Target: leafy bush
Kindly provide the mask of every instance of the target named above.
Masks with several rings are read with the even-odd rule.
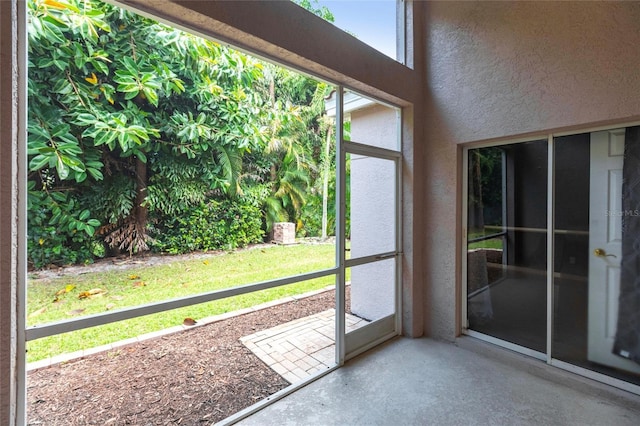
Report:
[[[167,252],[172,254],[185,253],[198,250],[233,249],[262,241],[264,234],[262,227],[262,217],[260,209],[254,205],[247,202],[226,200],[220,201],[210,200],[186,211],[183,215],[172,218],[165,218],[163,226],[152,229],[153,242],[151,247],[157,251]]]
[[[40,268],[50,265],[62,265],[92,262],[95,257],[101,257],[104,253],[94,235],[96,227],[101,224],[98,220],[90,218],[90,212],[80,206],[76,198],[68,192],[41,192],[30,190],[29,195],[29,222],[27,240],[27,252],[29,264],[35,268]]]
[[[33,267],[38,269],[51,265],[64,265],[82,263],[91,263],[94,258],[92,250],[95,246],[93,239],[85,233],[73,231],[60,233],[55,226],[32,226],[29,231],[28,240],[28,254],[29,262]]]

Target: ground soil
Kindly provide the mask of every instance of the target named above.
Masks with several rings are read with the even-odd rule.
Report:
[[[268,367],[238,340],[242,337],[273,326],[335,307],[334,292],[330,291],[310,297],[157,338],[42,369],[29,372],[27,384],[28,425],[207,425],[221,420],[288,386],[288,382]]]

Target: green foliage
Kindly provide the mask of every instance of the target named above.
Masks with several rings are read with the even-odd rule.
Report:
[[[294,0],[295,3],[325,20],[333,23],[335,19],[331,11],[325,6],[319,7],[317,0]]]
[[[171,213],[174,204],[188,206],[203,199],[194,193],[215,190],[232,195],[237,192],[243,154],[261,145],[263,138],[261,127],[262,102],[251,87],[261,75],[261,64],[248,56],[96,0],[63,0],[56,2],[29,0],[29,8],[29,164],[30,178],[36,191],[56,191],[62,188],[85,194],[99,187],[109,197],[86,196],[88,215],[99,219],[106,230],[121,236],[118,241],[137,245],[123,247],[132,253],[144,246],[146,237],[128,238],[124,234],[129,228],[142,233],[148,212]],[[172,170],[184,166],[184,159],[190,159],[201,172],[188,179],[180,170],[183,179],[173,179]],[[68,221],[74,220],[74,209],[67,205],[60,214],[70,214]],[[132,197],[133,190],[141,198]],[[88,228],[79,230],[92,234]]]
[[[33,183],[30,183],[29,199],[30,219],[27,235],[27,249],[29,261],[33,267],[41,268],[52,264],[61,265],[92,262],[94,256],[95,241],[94,234],[99,221],[89,218],[90,214],[87,209],[83,209],[76,196],[69,192],[55,192],[33,191]]]
[[[133,181],[125,176],[119,175],[111,175],[87,189],[82,198],[86,205],[90,205],[94,210],[100,214],[99,220],[103,223],[116,223],[120,218],[129,216],[133,210],[135,198],[135,185]]]
[[[326,85],[285,69],[273,66],[265,66],[264,73],[263,86],[258,87],[270,101],[271,108],[265,116],[265,124],[270,130],[259,161],[255,162],[256,166],[245,182],[246,186],[267,183],[270,193],[261,198],[267,232],[271,230],[273,223],[284,221],[295,222],[299,231],[304,227],[302,216],[304,207],[314,186],[314,182],[321,177],[318,166],[322,161],[323,152],[322,145],[329,128],[320,121],[324,111],[324,97],[330,92]]]
[[[477,149],[469,151],[469,208],[470,212],[469,219],[469,223],[470,229],[478,230],[482,230],[485,225],[502,225],[501,221],[502,195],[502,177],[503,149],[499,147],[491,147]]]
[[[275,220],[296,221],[301,230],[304,209],[321,175],[318,165],[324,161],[322,148],[328,128],[321,123],[327,86],[291,71],[258,61],[244,54],[96,0],[29,0],[28,92],[29,100],[28,143],[30,187],[41,207],[29,206],[29,226],[44,228],[70,226],[74,235],[60,239],[62,246],[74,252],[79,233],[86,233],[86,246],[136,253],[148,249],[150,222],[155,230],[171,228],[162,221],[181,215],[204,203],[240,198],[247,192],[260,210],[256,215],[267,230]],[[300,5],[330,21],[333,15],[314,1],[302,0]],[[75,255],[80,262],[89,259],[91,250]],[[224,245],[245,244],[243,236]],[[73,261],[69,254],[58,261]],[[41,259],[54,257],[37,254]],[[43,263],[32,258],[33,265]]]
[[[243,247],[249,244],[261,242],[264,235],[262,228],[260,211],[256,206],[246,202],[226,200],[222,201],[211,200],[184,211],[182,215],[171,218],[165,218],[162,226],[155,231],[153,247],[157,250],[175,254],[200,250],[233,249]]]

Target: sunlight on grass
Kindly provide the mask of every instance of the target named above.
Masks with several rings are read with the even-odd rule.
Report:
[[[335,262],[334,245],[330,244],[279,246],[257,248],[192,260],[175,262],[154,266],[144,266],[113,272],[90,273],[53,279],[31,279],[28,284],[28,321],[30,325],[72,318],[74,314],[88,315],[116,309],[166,300],[204,292],[331,268]],[[318,289],[334,284],[335,276],[316,279],[147,316],[49,337],[28,342],[28,362],[102,345],[182,324],[185,317],[198,319],[248,307],[269,301]],[[97,291],[92,297],[79,298],[83,292]],[[97,293],[98,288],[105,293]]]
[[[481,248],[502,249],[503,245],[502,238],[496,238],[494,239],[486,240],[468,244],[468,248],[469,250],[474,249]]]
[[[476,242],[472,242],[468,244],[468,249],[488,248],[493,249],[503,249],[503,237],[497,237],[490,239]],[[496,233],[496,230],[492,229],[487,229],[483,230],[476,230],[469,232],[467,239],[471,241],[476,238],[482,237],[486,235],[491,235]]]

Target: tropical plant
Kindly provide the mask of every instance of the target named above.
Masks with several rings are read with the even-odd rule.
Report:
[[[123,252],[131,254],[164,245],[153,241],[180,215],[190,215],[195,209],[232,199],[258,206],[266,231],[275,220],[295,221],[307,235],[313,227],[303,230],[306,204],[316,194],[318,179],[327,177],[317,165],[327,165],[324,150],[328,128],[321,123],[327,86],[313,79],[260,61],[209,40],[203,39],[97,0],[29,0],[29,120],[28,124],[29,184],[29,255],[33,266],[91,261],[94,257]],[[313,1],[302,0],[298,3],[325,19],[334,20],[330,12]]]
[[[265,98],[270,100],[271,108],[265,116],[265,124],[270,130],[262,153],[263,165],[253,176],[259,182],[268,182],[269,193],[263,201],[267,231],[271,229],[273,223],[280,221],[296,221],[298,233],[307,234],[303,217],[303,209],[314,190],[315,183],[323,175],[318,167],[324,160],[322,147],[327,134],[332,130],[324,125],[320,118],[324,113],[324,99],[329,90],[327,85],[297,73],[271,65],[266,67],[262,90]]]
[[[262,63],[243,54],[115,7],[92,0],[29,0],[29,172],[33,199],[37,199],[44,226],[64,226],[69,240],[79,231],[92,237],[97,230],[112,249],[131,253],[149,248],[147,226],[150,212],[156,216],[170,215],[199,203],[211,191],[232,196],[237,192],[243,154],[262,145],[261,100],[250,88],[261,76]],[[107,193],[111,203],[102,203],[101,195]],[[78,205],[82,206],[81,214],[75,214]]]

